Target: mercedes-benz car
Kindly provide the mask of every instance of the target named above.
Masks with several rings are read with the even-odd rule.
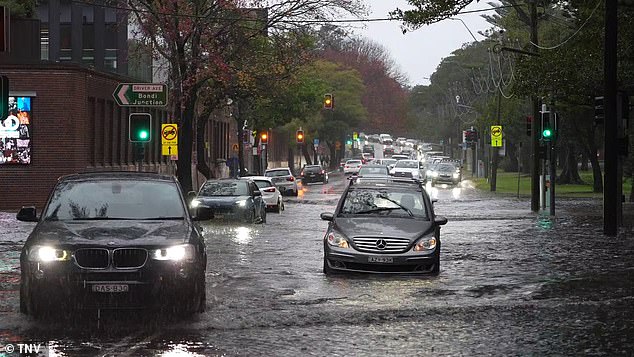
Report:
[[[58,179],[40,216],[35,207],[23,207],[17,214],[17,220],[37,223],[21,251],[20,311],[38,318],[46,317],[63,311],[81,309],[117,309],[146,308],[193,313],[205,310],[205,276],[207,256],[201,232],[192,220],[209,218],[211,212],[203,208],[196,210],[196,216],[191,216],[178,181],[174,177],[150,173],[124,172],[107,172],[68,175]]]
[[[357,180],[351,180],[341,197],[334,213],[322,213],[320,218],[329,222],[328,227],[323,239],[324,252],[323,265],[324,275],[339,272],[395,273],[420,274],[438,274],[440,270],[440,227],[448,222],[446,218],[435,215],[431,199],[419,181],[410,179],[382,178],[364,178]]]

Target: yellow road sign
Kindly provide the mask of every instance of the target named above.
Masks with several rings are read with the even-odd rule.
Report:
[[[502,126],[498,125],[494,125],[496,126],[491,126],[491,146],[494,147],[502,147],[503,140],[502,139],[503,136],[502,131]]]
[[[162,145],[162,155],[165,156],[177,156],[178,154],[178,146],[176,145]]]
[[[178,128],[177,124],[162,124],[161,129],[161,138],[163,146],[167,145],[172,146],[177,145],[178,141]]]

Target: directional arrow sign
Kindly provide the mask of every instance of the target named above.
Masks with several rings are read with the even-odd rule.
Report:
[[[154,107],[162,107],[167,105],[167,85],[160,83],[120,83],[116,88],[113,94],[114,99],[119,106],[131,106]]]

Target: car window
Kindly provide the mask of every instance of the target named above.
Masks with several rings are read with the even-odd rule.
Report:
[[[101,180],[97,181],[73,181],[63,182],[58,185],[53,193],[49,204],[44,215],[45,220],[117,219],[148,219],[171,218],[184,219],[186,214],[179,190],[175,183],[144,180]]]
[[[261,189],[271,187],[273,186],[269,181],[265,180],[254,180],[255,184],[257,185],[258,189]]]
[[[359,172],[359,175],[366,175],[370,174],[381,175],[390,175],[386,166],[378,167],[372,167],[362,166]]]
[[[304,170],[306,172],[320,172],[322,168],[319,166],[306,166]]]
[[[241,181],[211,181],[206,183],[200,188],[199,196],[237,196],[248,195],[250,194],[248,188],[247,182]]]
[[[396,162],[395,167],[398,168],[418,168],[418,163],[417,161],[405,160],[400,160]]]
[[[348,190],[339,213],[344,215],[349,214],[377,215],[402,216],[412,216],[416,218],[421,218],[428,219],[428,215],[425,206],[422,194],[416,191],[393,190],[373,188],[361,188]]]
[[[346,163],[349,164],[361,164],[363,163],[359,160],[350,160]]]
[[[456,169],[454,165],[450,164],[439,164],[438,166],[438,170],[441,171],[455,171]]]
[[[290,172],[286,169],[282,170],[275,170],[267,171],[265,172],[265,176],[270,177],[289,176],[290,174]]]

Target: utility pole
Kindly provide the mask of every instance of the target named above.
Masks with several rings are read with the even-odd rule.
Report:
[[[617,47],[618,22],[617,11],[618,7],[617,0],[605,0],[605,34],[604,57],[604,80],[605,84],[604,105],[605,117],[604,121],[605,141],[605,169],[603,216],[604,224],[603,233],[609,236],[616,236],[618,232],[618,214],[622,206],[619,184],[618,165],[619,157],[617,140],[618,136],[617,123]]]
[[[491,144],[491,159],[492,163],[491,167],[490,188],[491,192],[495,192],[496,190],[497,177],[498,161],[499,152],[498,148],[493,146],[493,141]],[[497,121],[496,125],[501,125],[501,88],[498,88],[497,109]]]
[[[540,191],[540,158],[538,153],[540,144],[539,140],[540,136],[539,129],[538,131],[533,124],[531,139],[531,210],[535,212],[539,211]],[[538,45],[537,12],[537,5],[536,0],[530,0],[528,4],[530,13],[530,38],[535,47],[534,50],[536,54],[538,50],[537,43]],[[533,118],[540,118],[539,103],[537,96],[531,96],[531,103],[533,114]],[[617,1],[615,0],[605,0],[608,1]]]

